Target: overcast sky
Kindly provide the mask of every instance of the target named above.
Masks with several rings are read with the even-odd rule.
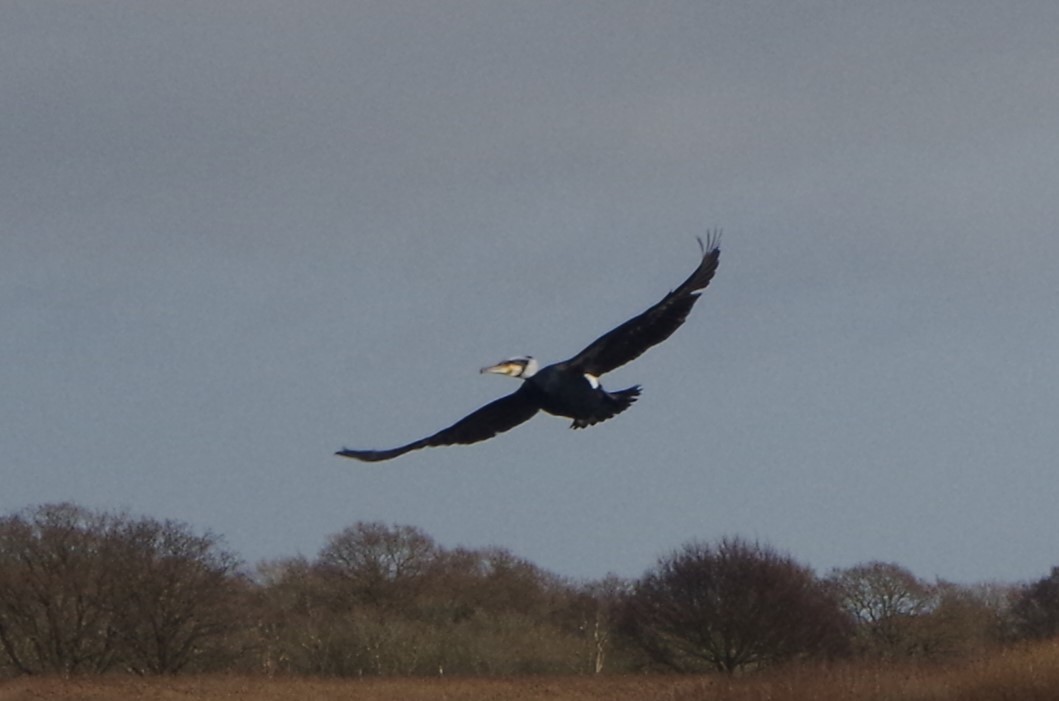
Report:
[[[317,552],[327,536],[360,519],[415,525],[446,546],[498,545],[568,577],[635,576],[684,541],[737,535],[766,542],[822,572],[874,559],[898,562],[921,576],[965,582],[1040,578],[1059,560],[1059,4],[1052,2],[203,2],[32,2],[5,2],[0,12],[0,511],[59,501],[181,520],[218,533],[247,561]],[[336,448],[388,448],[434,432],[518,385],[516,380],[478,374],[478,367],[521,353],[555,363],[658,300],[698,264],[697,234],[724,228],[719,272],[684,327],[664,344],[602,380],[608,389],[643,384],[644,397],[626,414],[582,432],[547,414],[484,444],[418,452],[370,466],[332,456]]]

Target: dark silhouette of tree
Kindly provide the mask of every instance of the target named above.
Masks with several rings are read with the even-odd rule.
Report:
[[[628,622],[631,632],[654,661],[680,671],[694,671],[706,667],[729,673],[805,656],[834,654],[843,650],[848,632],[847,620],[828,591],[807,568],[765,546],[734,538],[722,540],[715,546],[693,541],[662,560],[638,581],[629,602]]]
[[[1031,639],[1040,639],[1059,636],[1059,567],[1053,567],[1049,575],[1027,585],[1015,595],[1012,611],[1015,631],[1019,637]]]

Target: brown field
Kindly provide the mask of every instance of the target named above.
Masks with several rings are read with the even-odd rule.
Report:
[[[178,701],[203,700],[304,701],[612,701],[623,698],[639,701],[964,701],[1059,701],[1059,641],[997,653],[981,660],[949,665],[855,665],[805,666],[733,679],[716,676],[613,676],[434,679],[414,678],[329,679],[220,676],[141,678],[118,676],[72,678],[18,678],[0,682],[0,701],[55,699],[74,701]]]

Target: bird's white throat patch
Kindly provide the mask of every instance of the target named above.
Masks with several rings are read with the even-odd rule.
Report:
[[[539,362],[532,356],[525,356],[525,362],[519,377],[526,378],[532,377],[539,369]]]

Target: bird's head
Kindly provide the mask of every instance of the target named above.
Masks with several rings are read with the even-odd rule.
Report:
[[[488,373],[499,374],[517,378],[528,378],[535,374],[539,369],[539,365],[536,359],[531,356],[519,356],[505,360],[492,366],[481,368],[480,373]]]

